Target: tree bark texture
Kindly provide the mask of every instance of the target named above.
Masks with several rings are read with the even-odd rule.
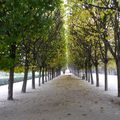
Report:
[[[8,87],[8,100],[13,100],[13,90],[14,76],[14,69],[15,65],[16,51],[16,44],[12,44],[10,47],[10,57],[13,61],[13,63],[11,67],[10,68],[9,76]]]
[[[13,90],[14,76],[14,67],[11,67],[10,70],[9,76],[8,89],[8,100],[13,100]]]
[[[96,87],[99,87],[99,76],[98,65],[95,65],[96,73]]]
[[[32,70],[32,89],[35,89],[35,71],[33,67]]]
[[[24,78],[23,80],[22,93],[26,93],[26,89],[28,76],[29,66],[27,65],[25,65]]]
[[[39,70],[39,87],[41,84],[41,67]]]
[[[44,84],[44,68],[42,68],[42,84]]]

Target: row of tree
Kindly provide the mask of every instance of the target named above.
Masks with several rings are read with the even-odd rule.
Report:
[[[65,51],[66,49],[64,40],[65,36],[64,37],[63,16],[60,14],[62,13],[61,8],[61,0],[45,0],[47,1],[39,0],[1,0],[0,3],[0,70],[9,70],[9,75],[8,96],[8,100],[13,100],[13,90],[14,76],[14,72],[19,71],[24,71],[24,77],[23,81],[22,92],[25,93],[26,91],[28,72],[32,70],[32,88],[35,89],[35,71],[39,71],[40,73],[40,77],[42,76],[42,83],[44,83],[44,79],[46,75],[47,75],[49,79],[53,78],[56,75],[60,74],[60,70],[66,63],[65,55]],[[39,86],[40,84],[40,79],[39,80]]]
[[[91,81],[92,85],[94,83],[92,73],[92,68],[95,67],[96,73],[96,85],[98,88],[99,84],[99,72],[98,70],[100,65],[102,64],[104,65],[105,83],[105,90],[108,90],[108,85],[107,72],[108,64],[111,60],[115,62],[116,64],[118,80],[118,97],[120,97],[120,2],[117,0],[89,0],[85,0],[77,1],[79,0],[75,0],[73,1],[68,1],[69,5],[69,29],[70,37],[69,35],[70,42],[69,47],[70,45],[70,65],[79,71],[81,69],[85,69],[86,80]]]

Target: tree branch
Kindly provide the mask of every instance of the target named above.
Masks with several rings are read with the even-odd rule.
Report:
[[[112,7],[104,6],[106,7],[102,6],[104,7],[100,6],[91,4],[85,3],[86,4],[85,7],[87,8],[94,7],[100,9],[106,10],[110,9],[111,10],[115,10],[120,12],[120,7],[114,7],[110,6]]]

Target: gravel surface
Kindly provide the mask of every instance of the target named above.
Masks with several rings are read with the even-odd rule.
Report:
[[[20,91],[15,92],[15,100],[13,101],[9,101],[5,100],[5,96],[1,96],[3,92],[1,92],[0,97],[0,120],[120,120],[120,99],[116,97],[109,94],[106,94],[103,90],[99,89],[94,86],[91,85],[85,81],[81,80],[73,75],[62,75],[49,82],[45,84],[40,87],[38,87],[34,90],[30,90],[25,94],[21,94]],[[20,85],[22,84],[17,82],[15,86]],[[7,89],[7,86],[3,86],[4,88],[5,89]],[[2,87],[0,90],[3,89]]]

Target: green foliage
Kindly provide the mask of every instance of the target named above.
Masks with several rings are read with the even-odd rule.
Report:
[[[13,1],[15,0],[10,0],[8,1],[0,1],[0,8],[1,6],[0,13],[0,27],[1,25],[0,32],[0,56],[1,54],[0,61],[0,69],[6,68],[8,69],[13,66],[17,66],[15,70],[18,71],[23,71],[23,68],[20,66],[23,66],[25,61],[25,56],[27,52],[28,56],[29,65],[34,66],[45,65],[45,67],[50,66],[54,66],[54,67],[65,64],[63,61],[64,61],[64,54],[65,50],[64,39],[64,34],[62,18],[61,18],[59,9],[61,9],[61,5],[62,1],[60,0],[51,0],[53,1],[47,0],[46,1],[40,0],[19,0]],[[13,45],[13,43],[16,47],[15,54],[15,58],[14,60],[11,54],[11,45]],[[37,56],[40,57],[38,61]]]
[[[12,65],[13,67],[13,60],[7,57],[2,57],[0,60],[0,67],[1,71],[3,69],[9,69]]]
[[[116,47],[115,46],[113,27],[114,23],[114,16],[116,13],[114,9],[109,7],[110,3],[111,5],[113,4],[112,1],[110,1],[104,0],[106,1],[98,0],[87,0],[79,1],[75,0],[77,1],[69,1],[70,6],[69,4],[68,6],[70,10],[69,21],[69,29],[70,33],[69,38],[69,49],[70,53],[69,54],[70,58],[69,62],[70,66],[71,64],[77,67],[82,68],[83,68],[85,63],[91,64],[96,65],[94,64],[99,64],[101,60],[104,61],[105,57],[105,45],[107,40],[107,45],[109,45],[109,49],[112,54],[111,50],[115,51]],[[108,59],[112,56],[108,54]]]

